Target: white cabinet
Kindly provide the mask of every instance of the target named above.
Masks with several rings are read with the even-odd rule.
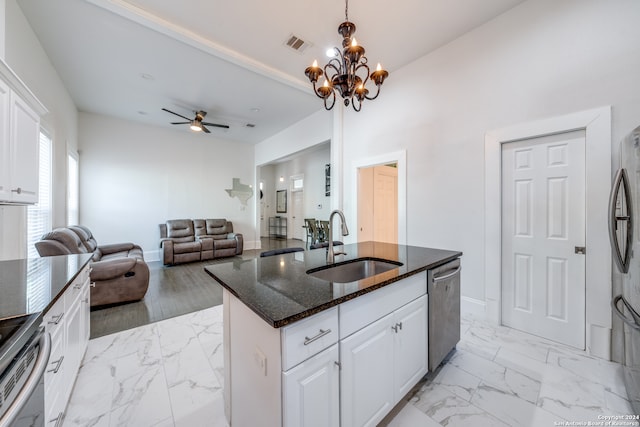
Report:
[[[283,426],[288,427],[311,426],[323,426],[330,427],[339,425],[339,361],[338,344],[334,345],[291,369],[283,373]]]
[[[366,327],[340,342],[341,363],[342,367],[341,376],[341,424],[351,426],[375,425],[382,418],[393,408],[393,389],[394,377],[393,371],[394,353],[393,346],[394,338],[392,329],[393,317],[389,315]]]
[[[73,385],[88,343],[89,319],[88,313],[89,277],[90,267],[86,265],[58,299],[51,309],[44,314],[44,323],[46,331],[51,334],[52,348],[49,365],[45,373],[45,427],[58,425],[59,419],[63,418]]]
[[[376,426],[395,405],[418,381],[427,371],[427,296],[423,295],[359,331],[340,341],[341,369],[341,419],[343,425],[356,426]]]
[[[279,329],[273,328],[228,290],[223,289],[225,385],[225,413],[230,424],[235,427],[261,425],[295,427],[376,426],[426,373],[428,356],[427,275],[421,272],[393,284],[363,295]]]
[[[4,63],[0,60],[0,203],[23,204],[35,204],[38,199],[39,153],[40,116],[46,112],[45,108],[33,95],[20,80]]]

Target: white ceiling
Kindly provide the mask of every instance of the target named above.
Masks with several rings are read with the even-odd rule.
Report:
[[[336,28],[344,19],[344,1],[328,0],[321,4],[308,0],[239,0],[233,1],[175,0],[17,0],[24,13],[80,111],[102,114],[188,132],[188,126],[171,126],[169,122],[182,120],[163,111],[163,107],[191,118],[197,109],[208,111],[206,121],[229,124],[230,130],[211,128],[212,134],[225,139],[254,144],[263,140],[322,108],[322,101],[314,96],[303,70],[316,58],[322,66],[326,61],[325,50],[342,42]],[[393,84],[393,71],[432,51],[522,2],[523,0],[407,0],[400,2],[377,0],[350,0],[348,18],[358,26],[355,35],[372,64],[379,62],[391,73],[377,102],[384,102],[384,88]],[[284,46],[291,33],[312,44],[302,54]],[[245,127],[249,123],[255,124],[254,128]]]

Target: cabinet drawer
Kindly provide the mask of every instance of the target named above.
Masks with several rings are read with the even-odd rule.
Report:
[[[281,332],[282,354],[282,370],[287,370],[310,357],[318,353],[338,341],[338,308],[334,307],[289,326],[282,328]]]
[[[421,272],[379,289],[344,303],[340,305],[340,339],[344,338],[392,312],[419,297],[426,294],[427,290],[427,276],[426,272]]]

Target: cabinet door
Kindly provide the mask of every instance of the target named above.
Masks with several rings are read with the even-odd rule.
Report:
[[[427,296],[425,295],[399,309],[394,313],[395,331],[394,335],[395,341],[395,349],[394,366],[395,370],[394,385],[395,395],[394,404],[398,402],[418,381],[427,371],[427,361],[428,357],[427,346],[427,309]]]
[[[9,132],[10,130],[9,120],[10,114],[10,89],[4,82],[0,80],[0,200],[5,201],[10,201],[12,196],[11,189],[10,174],[11,160]]]
[[[72,303],[67,305],[67,310],[68,316],[65,320],[67,344],[65,355],[66,368],[65,375],[65,403],[70,396],[80,364],[81,360],[80,350],[81,348],[81,321],[82,315],[80,298],[81,294],[77,293]],[[68,288],[67,293],[73,290]]]
[[[11,97],[11,123],[10,127],[11,155],[11,181],[12,201],[19,203],[37,203],[38,199],[39,163],[39,134],[40,130],[39,117],[22,99],[12,92]]]
[[[285,427],[306,427],[310,426],[325,427],[339,426],[339,368],[337,364],[339,358],[338,345],[335,344],[324,351],[283,373],[283,418]]]
[[[374,426],[394,407],[394,373],[394,332],[392,328],[395,324],[392,313],[355,333],[340,342],[341,368],[340,376],[341,382],[341,425],[353,427],[366,426]]]
[[[90,335],[90,279],[88,275],[83,286],[81,298],[81,321],[80,326],[81,334],[80,332],[81,340],[80,357],[83,357],[87,347]]]

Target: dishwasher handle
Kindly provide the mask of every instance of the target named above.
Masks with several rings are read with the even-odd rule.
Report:
[[[40,349],[32,371],[21,390],[16,396],[15,399],[0,420],[0,426],[11,425],[31,396],[36,388],[48,364],[51,350],[51,338],[48,332],[42,331],[32,342],[38,339]]]
[[[450,273],[445,274],[440,276],[434,276],[433,278],[433,282],[435,283],[441,281],[446,280],[458,274],[461,270],[461,266],[458,266],[457,268]]]

